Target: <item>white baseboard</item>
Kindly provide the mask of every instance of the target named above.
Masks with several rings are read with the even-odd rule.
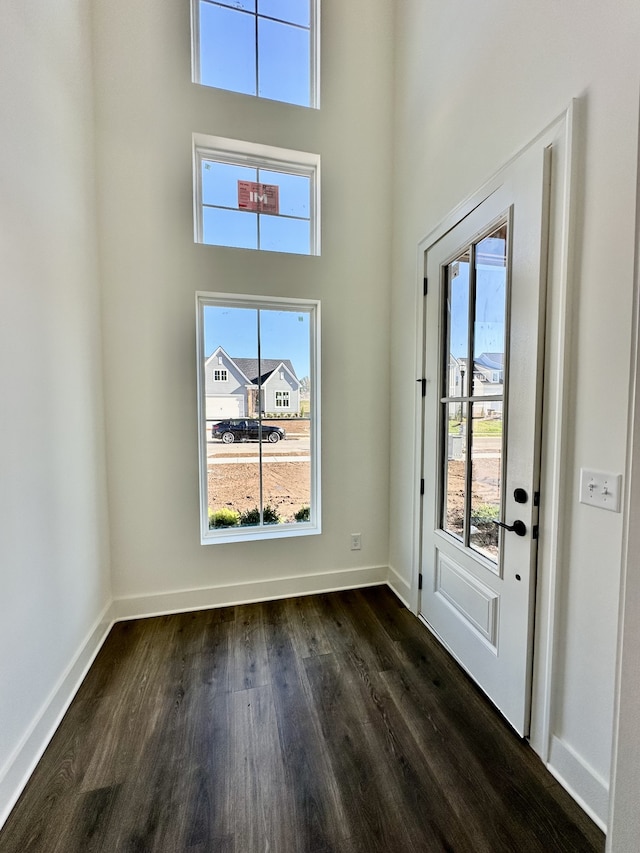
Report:
[[[32,721],[23,737],[5,764],[0,770],[0,828],[3,826],[60,723],[102,645],[113,623],[111,608],[111,601],[106,606],[55,686]]]
[[[577,754],[573,748],[556,736],[552,736],[551,745],[547,767],[549,771],[572,796],[597,825],[606,833],[607,825],[609,798],[609,787],[607,782]]]
[[[259,581],[255,581],[146,595],[116,598],[113,604],[115,621],[235,605],[370,586],[387,583],[388,568],[383,566],[348,569]]]
[[[386,584],[411,611],[411,585],[390,567],[378,566],[332,571],[322,573],[164,593],[119,598],[107,605],[9,759],[0,771],[0,829],[6,820],[56,730],[114,622],[128,619],[219,607]],[[568,744],[553,736],[547,768],[605,833],[609,795],[608,785]]]
[[[415,608],[411,605],[412,595],[411,583],[398,574],[394,568],[390,566],[387,573],[387,583],[393,592],[412,613],[415,613]]]

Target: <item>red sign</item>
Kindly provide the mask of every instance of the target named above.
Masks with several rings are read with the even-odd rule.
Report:
[[[238,182],[238,207],[243,210],[279,215],[279,186],[240,180]]]

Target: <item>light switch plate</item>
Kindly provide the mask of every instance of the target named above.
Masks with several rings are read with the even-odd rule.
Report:
[[[580,502],[589,505],[615,512],[620,512],[622,483],[622,475],[608,473],[582,468],[580,474]]]

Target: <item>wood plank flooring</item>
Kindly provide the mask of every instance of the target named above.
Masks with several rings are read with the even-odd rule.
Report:
[[[260,853],[562,853],[593,853],[604,850],[604,836],[544,769],[529,747],[518,739],[412,614],[384,586],[366,589],[120,623],[114,627],[62,723],[0,835],[0,853]]]

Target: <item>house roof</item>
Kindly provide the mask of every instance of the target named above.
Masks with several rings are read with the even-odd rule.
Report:
[[[496,370],[501,370],[504,366],[504,353],[500,352],[483,352],[475,359],[475,363],[488,368]]]
[[[237,366],[254,385],[263,384],[282,364],[297,382],[298,380],[293,365],[289,359],[261,359],[259,364],[258,359],[230,357]],[[259,374],[259,368],[263,371]]]

